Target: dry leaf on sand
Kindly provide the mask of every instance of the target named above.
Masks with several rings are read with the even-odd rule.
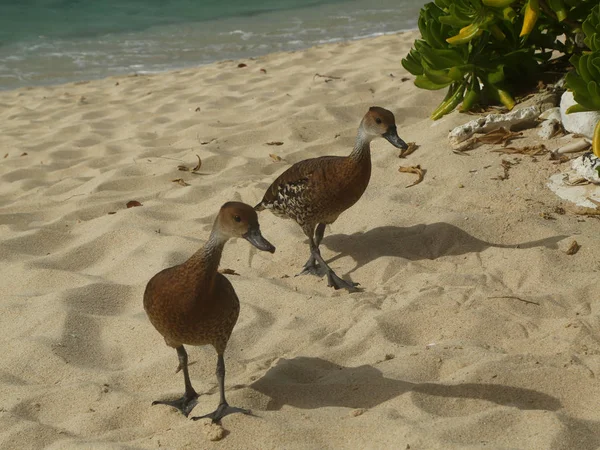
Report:
[[[408,142],[407,145],[407,149],[401,151],[399,155],[399,158],[404,158],[407,156],[411,154],[419,148],[419,145],[414,142]]]
[[[521,132],[513,132],[502,127],[486,133],[482,136],[476,137],[477,141],[486,144],[500,144],[507,145],[509,141],[515,138],[523,136]]]
[[[522,154],[530,156],[537,156],[548,152],[548,149],[542,144],[536,144],[536,145],[521,147],[518,148],[514,147],[508,147],[491,150],[494,152],[504,153],[511,154]]]
[[[197,164],[192,170],[192,172],[196,172],[199,171],[202,165],[202,163],[201,159],[199,155],[196,155],[198,159],[198,163]]]
[[[234,269],[226,268],[223,268],[218,270],[218,272],[222,274],[235,275],[239,276],[240,274],[236,272],[235,271]]]
[[[189,186],[189,183],[185,182],[182,178],[178,178],[171,181],[175,183],[176,183],[182,186]]]
[[[418,175],[418,179],[413,183],[406,186],[406,188],[413,186],[420,183],[423,180],[424,176],[425,170],[420,167],[420,165],[415,165],[417,166],[400,166],[398,170],[399,172],[404,173],[413,173]]]
[[[199,155],[196,155],[197,159],[198,157],[198,162],[196,166],[195,167],[191,169],[188,167],[184,165],[180,165],[178,166],[178,170],[183,171],[190,171],[190,169],[192,173],[197,173],[200,169],[202,165],[202,163],[201,159]]]

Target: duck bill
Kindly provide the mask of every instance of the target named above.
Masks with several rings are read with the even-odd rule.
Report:
[[[267,251],[274,254],[275,247],[268,241],[263,237],[261,233],[259,228],[254,228],[245,233],[242,237],[245,239],[258,249],[263,251]]]
[[[383,136],[385,139],[397,148],[405,150],[408,148],[408,145],[398,136],[396,127],[391,125]]]

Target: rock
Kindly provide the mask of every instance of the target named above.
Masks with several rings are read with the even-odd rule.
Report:
[[[543,139],[548,140],[554,137],[560,126],[560,120],[554,119],[548,119],[542,122],[540,126],[538,131],[538,135]]]
[[[539,119],[542,119],[543,121],[539,127],[538,134],[541,138],[546,140],[550,139],[555,136],[561,125],[562,119],[561,121],[560,108],[558,107],[552,107],[545,110],[540,114]]]
[[[539,118],[543,120],[550,120],[554,119],[558,121],[562,121],[561,117],[560,108],[558,107],[553,107],[544,111],[540,114]]]
[[[576,103],[573,97],[573,92],[567,91],[561,96],[560,110],[563,127],[569,132],[583,135],[591,139],[592,138],[595,125],[600,121],[600,111],[574,113],[570,114],[565,114],[568,108]]]
[[[588,152],[577,158],[572,161],[572,169],[581,177],[586,179],[591,182],[595,184],[600,184],[600,158],[596,157],[592,152]]]
[[[218,441],[224,438],[226,433],[222,426],[218,424],[210,422],[205,422],[203,425],[203,430],[205,434],[210,441]]]
[[[491,114],[471,121],[461,126],[454,128],[449,134],[448,138],[452,147],[457,147],[459,144],[468,139],[475,133],[485,133],[489,131],[503,127],[510,130],[516,127],[521,129],[534,125],[541,112],[539,106],[531,106],[529,107],[515,110],[505,114]]]

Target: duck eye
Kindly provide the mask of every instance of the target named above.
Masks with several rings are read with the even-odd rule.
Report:
[[[239,215],[235,215],[234,218],[235,221],[237,222],[241,222],[241,217]]]
[[[375,120],[377,124],[381,124],[382,122],[382,121],[378,116]]]

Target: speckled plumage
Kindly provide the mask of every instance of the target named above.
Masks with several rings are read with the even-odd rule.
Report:
[[[198,395],[192,387],[188,371],[187,354],[183,345],[212,345],[218,354],[217,369],[221,400],[218,408],[214,412],[202,417],[208,417],[217,422],[227,414],[248,411],[229,406],[225,400],[224,387],[225,368],[223,354],[240,312],[239,300],[231,283],[227,278],[218,272],[218,268],[225,243],[232,237],[242,237],[261,250],[273,252],[275,248],[261,236],[256,212],[248,205],[236,202],[229,202],[222,206],[207,243],[185,262],[179,265],[165,269],[156,274],[148,283],[145,290],[143,304],[151,323],[164,338],[166,344],[176,349],[179,357],[179,369],[183,370],[185,386],[185,394],[181,399],[170,401],[157,401],[152,404],[165,404],[175,407],[187,416],[195,406]]]
[[[325,156],[301,161],[293,165],[281,174],[266,191],[260,203],[254,207],[258,211],[269,209],[276,215],[290,218],[296,221],[310,240],[311,256],[302,273],[310,273],[317,274],[320,267],[325,269],[328,277],[329,285],[337,289],[343,287],[351,291],[355,290],[355,284],[340,279],[322,259],[318,248],[324,232],[325,225],[333,223],[340,214],[352,206],[361,198],[369,183],[371,174],[370,141],[377,137],[383,137],[398,148],[405,148],[406,144],[397,135],[394,115],[388,110],[378,107],[371,107],[360,123],[354,150],[347,156]]]
[[[340,214],[358,201],[366,189],[370,179],[371,169],[370,150],[366,149],[362,158],[327,156],[301,161],[295,164],[279,176],[272,184],[265,194],[258,209],[266,208],[278,215],[284,215],[294,220],[304,229],[305,225],[309,227],[314,226],[319,223],[329,224],[334,222]]]

